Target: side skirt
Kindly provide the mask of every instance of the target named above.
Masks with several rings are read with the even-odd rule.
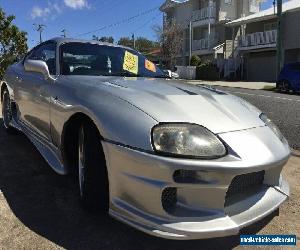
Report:
[[[19,120],[17,122],[16,117],[14,115],[12,123],[11,121],[11,126],[24,133],[34,145],[46,161],[55,172],[61,175],[67,175],[68,173],[66,169],[63,164],[62,160],[59,157],[59,153],[57,148],[56,148],[47,141],[46,141],[35,133],[32,129],[28,128],[24,123]]]

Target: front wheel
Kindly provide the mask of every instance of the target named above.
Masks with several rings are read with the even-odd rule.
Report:
[[[279,88],[280,92],[287,93],[289,93],[291,89],[290,84],[287,80],[285,80],[281,82]]]
[[[106,213],[108,212],[109,202],[109,191],[108,178],[104,155],[98,131],[92,126],[85,122],[81,126],[79,130],[78,139],[78,170],[79,188],[82,205],[87,209],[91,211],[100,210]]]

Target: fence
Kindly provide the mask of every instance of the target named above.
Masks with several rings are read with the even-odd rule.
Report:
[[[192,80],[196,79],[196,67],[194,66],[176,66],[177,68],[176,74],[177,72],[179,76],[179,78],[183,79],[187,79]]]

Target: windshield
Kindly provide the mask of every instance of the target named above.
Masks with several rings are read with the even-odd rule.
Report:
[[[298,71],[299,73],[300,69],[300,64],[298,63],[294,64],[292,64],[290,65],[290,69],[293,71]]]
[[[134,50],[104,45],[84,43],[66,43],[61,46],[60,54],[61,56],[60,63],[61,61],[61,75],[81,75],[104,76],[131,76],[155,78],[166,78],[166,76],[156,65]]]

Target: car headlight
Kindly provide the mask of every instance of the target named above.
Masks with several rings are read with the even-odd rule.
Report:
[[[227,151],[224,145],[219,138],[207,129],[201,126],[192,124],[178,124],[160,124],[153,128],[152,133],[152,140],[155,151],[160,153],[169,155],[185,157],[206,158],[218,158],[226,155]]]
[[[283,135],[279,129],[273,122],[272,120],[267,117],[263,112],[260,116],[260,119],[274,132],[279,139],[283,142],[285,141],[285,139]]]

